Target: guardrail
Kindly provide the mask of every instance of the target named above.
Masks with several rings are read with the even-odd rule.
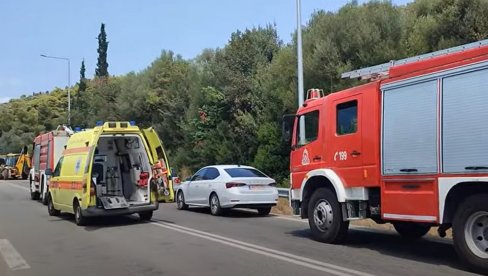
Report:
[[[279,197],[284,198],[289,198],[289,189],[287,188],[277,188]]]

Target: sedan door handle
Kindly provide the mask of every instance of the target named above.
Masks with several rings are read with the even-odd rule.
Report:
[[[351,153],[352,158],[353,157],[356,157],[360,155],[361,153],[355,150],[354,149]]]
[[[314,161],[320,161],[321,160],[321,156],[318,156],[318,155],[314,157],[313,160]]]

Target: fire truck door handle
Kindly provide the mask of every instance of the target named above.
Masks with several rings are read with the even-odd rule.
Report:
[[[355,150],[351,152],[351,156],[356,157],[360,155],[361,153]]]
[[[315,156],[313,159],[313,161],[321,161],[321,156]]]
[[[411,168],[406,168],[404,169],[400,169],[400,172],[417,172],[418,170],[419,169]]]

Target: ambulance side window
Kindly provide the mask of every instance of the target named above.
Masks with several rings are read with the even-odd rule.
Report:
[[[304,114],[298,117],[297,123],[296,134],[296,146],[302,146],[308,144],[314,141],[318,138],[319,126],[319,112],[320,111],[317,110]],[[304,132],[303,136],[300,136],[300,127],[304,125]]]
[[[61,157],[59,160],[53,173],[53,177],[61,176],[60,175],[61,169],[64,157]]]

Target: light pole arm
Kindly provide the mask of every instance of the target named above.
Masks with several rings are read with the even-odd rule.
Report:
[[[70,78],[70,59],[65,57],[50,56],[42,54],[39,56],[46,58],[54,59],[63,60],[67,61],[68,68],[67,73],[68,71],[68,90],[67,88],[68,96],[68,108],[67,125],[70,126],[71,110],[71,100],[70,85],[71,87]]]

